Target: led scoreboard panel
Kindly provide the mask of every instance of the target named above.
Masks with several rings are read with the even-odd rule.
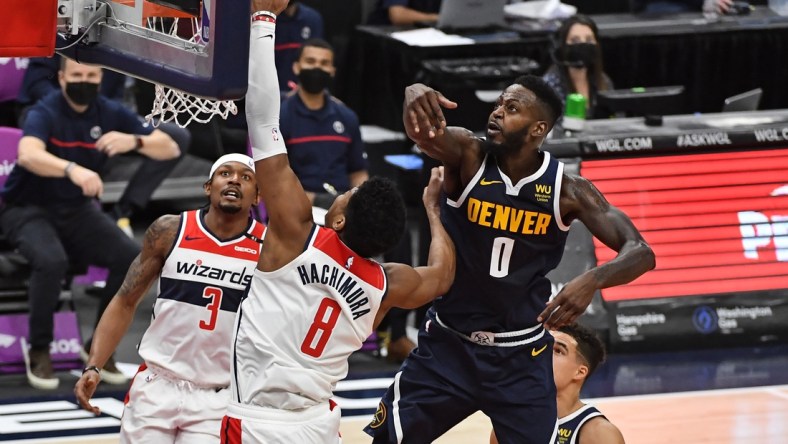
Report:
[[[766,150],[658,156],[596,160],[584,160],[581,164],[581,174],[592,181],[612,203],[630,216],[656,254],[656,268],[630,284],[602,290],[602,297],[609,302],[788,289],[788,148]],[[603,263],[613,258],[615,253],[595,240],[595,251],[598,262]]]

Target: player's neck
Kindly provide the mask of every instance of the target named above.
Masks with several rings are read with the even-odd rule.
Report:
[[[319,110],[323,108],[325,104],[326,98],[325,92],[321,91],[321,92],[317,94],[312,94],[307,92],[302,88],[298,88],[298,94],[305,106],[309,109],[313,111]]]
[[[579,400],[579,389],[572,386],[570,386],[558,392],[557,397],[557,410],[558,418],[563,418],[571,414],[585,405]]]
[[[517,183],[523,178],[527,177],[535,173],[541,167],[543,160],[538,150],[539,149],[524,148],[515,152],[510,152],[498,157],[497,161],[501,171],[505,173],[513,183]]]
[[[227,239],[235,237],[246,231],[249,221],[248,217],[245,217],[246,213],[239,212],[234,214],[225,213],[217,208],[211,208],[204,216],[204,222],[207,228],[214,234],[221,239]]]

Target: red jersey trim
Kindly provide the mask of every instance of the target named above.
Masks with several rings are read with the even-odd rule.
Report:
[[[96,149],[95,143],[90,143],[79,141],[74,141],[70,142],[62,141],[53,137],[49,137],[49,142],[56,146],[63,148],[81,148]]]
[[[374,261],[361,257],[345,245],[334,230],[322,227],[318,227],[318,232],[313,242],[313,246],[330,257],[341,266],[347,269],[352,273],[368,284],[380,290],[384,290],[386,281],[382,266]]]
[[[327,135],[325,136],[312,136],[296,138],[289,139],[284,142],[288,145],[307,143],[314,142],[334,142],[351,143],[351,137],[341,136],[337,136]]]
[[[227,256],[256,262],[259,259],[259,255],[263,245],[245,236],[241,236],[225,243],[220,243],[208,232],[204,230],[198,220],[199,214],[199,210],[194,210],[186,212],[186,222],[182,234],[178,240],[177,248],[192,250]],[[266,227],[255,220],[248,232],[259,239],[263,239]]]

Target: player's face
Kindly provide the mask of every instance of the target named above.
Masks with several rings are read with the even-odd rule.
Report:
[[[576,23],[570,27],[569,31],[567,34],[565,44],[591,43],[597,44],[597,41],[592,29],[588,26],[580,23]]]
[[[567,387],[578,375],[580,368],[583,364],[577,353],[577,342],[572,336],[560,331],[551,331],[555,341],[553,348],[553,370],[555,383],[556,387],[559,391],[563,388]]]
[[[538,119],[536,97],[531,91],[520,85],[516,84],[508,87],[499,97],[489,118],[487,130],[487,139],[495,151],[518,151],[528,142],[535,137],[543,137],[547,123]]]
[[[205,187],[206,194],[210,197],[211,207],[216,207],[225,212],[231,214],[242,212],[247,213],[252,205],[258,203],[258,189],[254,172],[246,166],[238,162],[228,162],[217,168],[211,180]]]

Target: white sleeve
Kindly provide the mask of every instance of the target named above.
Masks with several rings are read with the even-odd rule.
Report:
[[[246,115],[253,156],[255,161],[286,153],[286,148],[279,129],[280,101],[280,95],[274,56],[275,23],[263,21],[253,21],[251,25],[250,42],[249,83],[246,95]]]

